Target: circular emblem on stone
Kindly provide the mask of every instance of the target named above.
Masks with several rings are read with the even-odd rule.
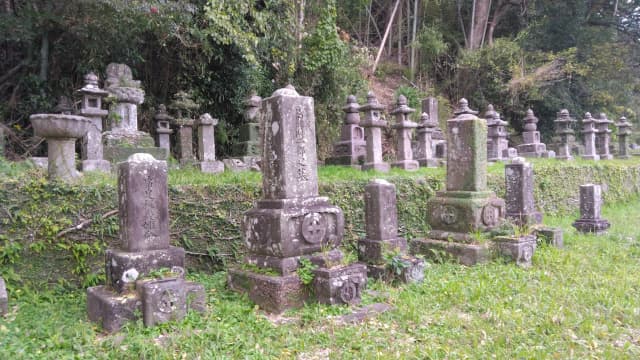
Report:
[[[533,254],[533,246],[525,246],[522,250],[522,256],[521,261],[524,262],[528,263],[531,261]]]
[[[454,207],[447,205],[441,207],[440,212],[440,218],[442,222],[449,225],[455,223],[457,220],[457,211]]]
[[[327,226],[327,222],[325,218],[319,213],[308,213],[304,218],[302,224],[302,234],[305,240],[309,243],[316,244],[320,242],[324,237],[326,232]]]
[[[411,266],[406,273],[405,278],[406,282],[421,282],[424,278],[424,268],[423,264],[416,264],[412,266]]]
[[[490,204],[486,205],[483,209],[482,216],[482,220],[485,226],[491,227],[496,226],[499,220],[499,208],[496,207]]]
[[[357,300],[358,290],[357,291],[357,286],[354,282],[350,281],[346,281],[340,289],[339,292],[339,298],[345,303],[349,304]]]
[[[159,311],[165,313],[169,313],[173,312],[175,307],[177,303],[177,294],[173,291],[167,288],[162,294],[158,300],[157,307]]]

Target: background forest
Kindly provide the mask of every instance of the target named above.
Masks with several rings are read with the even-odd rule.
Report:
[[[544,138],[549,139],[557,110],[567,107],[576,119],[586,112],[605,112],[612,120],[624,115],[636,124],[640,105],[640,73],[638,69],[640,30],[640,0],[346,0],[204,0],[182,1],[91,0],[1,0],[0,5],[0,118],[7,139],[6,157],[16,159],[34,155],[44,149],[33,136],[28,117],[31,113],[51,111],[60,95],[72,96],[87,72],[94,71],[102,77],[109,62],[126,63],[132,67],[135,78],[141,80],[147,95],[138,121],[142,130],[151,130],[153,111],[160,103],[169,103],[178,90],[190,91],[201,110],[221,119],[216,134],[219,156],[229,154],[232,143],[237,139],[244,97],[253,89],[264,97],[285,84],[292,83],[300,93],[315,97],[320,157],[326,156],[336,135],[346,94],[356,93],[362,103],[368,87],[387,87],[407,95],[413,107],[419,107],[418,99],[430,94],[451,102],[467,96],[473,108],[482,110],[491,102],[510,124],[514,134],[519,134],[526,109],[532,106],[540,120],[539,126]],[[383,96],[380,101],[388,105],[392,100]]]

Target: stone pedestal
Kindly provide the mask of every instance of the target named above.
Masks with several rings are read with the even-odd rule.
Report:
[[[511,160],[509,164],[505,165],[505,175],[506,191],[505,195],[506,209],[506,218],[518,225],[534,225],[542,223],[542,214],[536,210],[533,191],[534,185],[534,178],[533,167],[522,158],[517,157]]]
[[[177,320],[185,316],[187,308],[203,311],[205,307],[204,300],[204,287],[182,279],[185,253],[183,249],[169,245],[169,234],[167,168],[166,162],[155,160],[150,154],[134,154],[125,162],[118,164],[118,184],[121,249],[107,249],[106,254],[106,285],[87,288],[87,306],[89,319],[102,325],[107,332],[117,331],[126,321],[133,320],[142,313],[145,325],[149,326],[170,320]],[[157,279],[150,276],[153,272],[161,269],[170,269],[169,273]],[[189,302],[188,298],[196,298],[195,302]]]
[[[300,265],[300,258],[312,259],[325,256],[334,257],[329,252],[339,246],[344,232],[344,219],[342,211],[338,207],[330,205],[327,198],[318,196],[316,145],[315,140],[315,123],[312,98],[300,96],[292,86],[278,90],[270,97],[263,100],[261,112],[263,131],[262,152],[263,198],[257,202],[257,206],[243,214],[242,232],[248,252],[244,263],[263,269],[263,273],[241,268],[229,269],[229,286],[234,290],[247,293],[251,300],[267,311],[279,313],[291,307],[300,306],[310,295],[308,289],[303,285],[296,272]],[[315,271],[332,279],[337,277],[344,282],[358,282],[367,272],[355,265],[329,265],[328,261]],[[313,296],[321,300],[334,298],[335,288],[317,285]]]
[[[493,241],[498,251],[503,255],[509,258],[519,266],[524,267],[530,267],[532,264],[532,258],[536,248],[536,237],[533,235],[527,235],[518,237],[499,236],[494,238]]]
[[[601,186],[592,184],[580,185],[580,213],[581,217],[572,224],[579,232],[586,233],[593,233],[597,235],[605,233],[610,226],[609,222],[606,220],[601,218],[601,209],[602,203]]]
[[[432,229],[428,234],[428,238],[414,240],[411,244],[412,252],[431,256],[435,255],[430,249],[447,251],[461,261],[485,259],[488,248],[482,244],[474,244],[477,240],[470,233],[485,233],[496,227],[505,215],[505,202],[487,189],[487,155],[486,150],[487,132],[486,121],[475,116],[475,112],[469,109],[466,99],[461,99],[454,118],[448,120],[448,142],[446,190],[437,192],[435,196],[427,201],[428,220]],[[453,246],[443,246],[442,241],[458,243]]]
[[[409,114],[415,111],[415,110],[407,106],[407,100],[404,95],[400,95],[397,101],[396,108],[390,113],[396,116],[396,123],[392,126],[396,131],[396,161],[391,164],[392,167],[399,168],[410,171],[414,171],[418,169],[419,165],[417,161],[413,159],[413,153],[411,145],[411,137],[413,129],[417,128],[417,124],[409,120]]]
[[[110,172],[111,166],[108,161],[103,159],[103,148],[102,141],[103,119],[108,115],[108,111],[102,109],[102,100],[109,93],[99,88],[98,83],[98,78],[94,73],[90,73],[85,76],[85,86],[77,91],[83,96],[82,105],[80,111],[80,115],[88,118],[91,122],[86,135],[82,138],[82,171],[95,171]]]
[[[597,130],[595,126],[596,122],[593,118],[589,112],[587,112],[582,122],[583,127],[581,132],[584,138],[584,147],[585,151],[581,158],[588,160],[599,160],[600,158],[595,145],[595,141]]]
[[[435,157],[435,149],[434,149],[432,136],[435,130],[437,123],[429,118],[429,116],[426,112],[421,114],[421,121],[418,125],[417,132],[417,144],[416,159],[421,167],[438,167],[438,161]]]
[[[532,110],[528,108],[524,122],[524,132],[522,133],[523,139],[523,144],[517,146],[518,156],[527,157],[532,157],[536,158],[545,157],[547,152],[545,144],[540,142],[540,134],[537,130],[537,126],[538,118],[534,114]]]
[[[618,153],[615,158],[626,159],[630,158],[628,138],[631,133],[631,124],[628,122],[626,117],[622,116],[616,124],[617,129],[618,143]]]
[[[407,282],[420,282],[424,277],[425,261],[406,255],[407,247],[406,240],[398,235],[398,228],[395,185],[380,179],[371,181],[365,188],[365,216],[366,238],[358,240],[358,252],[359,260],[367,264],[369,275],[374,278],[397,279]],[[393,269],[388,261],[392,259],[403,264],[402,269]],[[395,272],[401,270],[400,275]]]
[[[542,226],[543,227],[537,227],[535,231],[539,241],[544,242],[550,245],[559,248],[564,248],[563,241],[563,228],[546,227]]]
[[[364,162],[366,151],[366,143],[364,139],[364,130],[360,125],[359,106],[355,96],[349,95],[347,99],[347,103],[342,109],[345,114],[339,141],[334,144],[333,155],[324,162],[328,165],[345,165],[360,168],[360,164]]]
[[[215,139],[214,126],[218,124],[218,119],[214,119],[207,113],[201,115],[196,124],[198,131],[198,158],[200,162],[199,165],[202,172],[209,173],[218,173],[224,171],[224,164],[220,161],[216,161],[215,150]]]
[[[382,129],[387,126],[387,122],[381,119],[381,113],[384,108],[378,101],[373,92],[369,92],[367,96],[367,103],[358,110],[365,113],[365,119],[361,122],[361,126],[365,129],[366,153],[365,162],[362,166],[362,170],[373,170],[381,172],[389,172],[389,164],[383,161],[382,146]]]
[[[556,158],[560,160],[572,160],[573,156],[571,154],[570,137],[573,137],[574,132],[571,126],[576,120],[570,117],[569,111],[566,109],[562,109],[558,114],[558,118],[554,120],[554,123],[556,128],[556,132],[560,138],[560,143],[558,148],[558,152]]]
[[[596,137],[596,147],[599,157],[603,160],[608,160],[613,158],[609,150],[611,132],[612,132],[609,128],[609,124],[612,124],[614,122],[607,118],[606,114],[600,113],[599,117],[595,122],[597,130]]]

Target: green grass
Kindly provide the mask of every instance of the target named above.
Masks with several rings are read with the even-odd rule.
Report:
[[[35,291],[12,288],[9,315],[0,321],[0,359],[51,359],[84,358],[112,359],[273,358],[319,358],[328,354],[332,359],[445,358],[487,358],[510,359],[574,358],[633,359],[640,357],[640,234],[640,203],[635,200],[605,208],[604,215],[613,225],[606,236],[578,235],[570,225],[577,215],[560,218],[546,218],[545,223],[565,228],[565,250],[542,245],[536,251],[531,269],[523,269],[499,261],[474,267],[445,264],[429,266],[423,283],[398,288],[372,281],[369,287],[377,294],[366,294],[364,304],[383,301],[395,308],[360,325],[337,325],[330,317],[349,312],[348,308],[309,304],[305,308],[284,313],[289,323],[274,325],[245,297],[225,289],[225,273],[191,274],[191,278],[206,285],[209,311],[203,315],[191,313],[182,323],[172,323],[145,329],[140,322],[132,323],[119,333],[106,336],[86,319],[84,291]]]

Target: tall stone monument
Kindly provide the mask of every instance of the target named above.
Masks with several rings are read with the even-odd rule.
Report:
[[[364,161],[366,153],[366,142],[364,139],[364,130],[360,125],[360,117],[359,112],[360,107],[354,95],[348,95],[346,105],[341,109],[344,113],[344,118],[341,130],[339,141],[335,143],[332,156],[326,160],[325,164],[332,165],[348,165],[359,168]]]
[[[428,222],[432,229],[428,234],[428,238],[414,240],[411,244],[411,252],[433,257],[434,250],[444,250],[457,257],[461,263],[471,265],[488,259],[489,246],[475,238],[475,234],[486,233],[498,225],[505,215],[505,202],[487,188],[487,129],[486,120],[476,117],[477,112],[469,109],[467,99],[461,99],[454,113],[455,117],[447,121],[448,133],[446,190],[437,192],[435,196],[427,201]]]
[[[534,177],[533,166],[522,158],[518,157],[511,159],[510,163],[505,165],[505,177],[506,191],[505,195],[506,209],[506,218],[514,223],[518,225],[534,225],[541,224],[542,220],[542,214],[536,208],[533,194],[534,184]]]
[[[433,153],[436,158],[442,159],[446,158],[446,140],[442,131],[439,126],[438,102],[437,98],[433,97],[428,97],[422,100],[422,113],[427,113],[431,122],[434,122],[436,125],[432,134],[432,147]]]
[[[583,134],[584,150],[585,148],[582,158],[588,160],[599,160],[599,156],[596,148],[595,141],[597,130],[596,126],[596,121],[589,112],[586,112],[583,120],[582,121],[582,128],[581,133]]]
[[[507,131],[505,127],[508,123],[502,120],[499,113],[494,110],[493,105],[489,104],[484,116],[487,122],[488,131],[487,152],[489,161],[498,161],[502,160],[504,151],[508,149]]]
[[[391,164],[392,167],[395,167],[410,171],[414,171],[418,169],[419,165],[417,161],[413,159],[413,153],[411,143],[412,130],[418,126],[417,123],[409,120],[409,114],[415,112],[415,109],[408,107],[406,97],[403,95],[399,95],[396,104],[396,108],[392,110],[390,114],[396,116],[396,121],[392,126],[396,131],[396,161]]]
[[[596,126],[598,130],[596,134],[596,148],[600,159],[605,160],[612,159],[613,157],[610,153],[609,147],[610,143],[611,131],[608,126],[614,122],[608,119],[605,113],[600,113],[599,117],[596,121]]]
[[[174,119],[167,112],[166,107],[163,103],[158,106],[158,110],[154,116],[154,119],[156,123],[156,146],[161,148],[166,149],[169,154],[171,153],[171,137],[170,137],[173,132],[171,128],[171,123]]]
[[[631,123],[628,122],[626,117],[622,116],[616,124],[617,129],[618,145],[618,153],[615,157],[622,159],[626,159],[630,158],[629,151],[628,137],[631,135]]]
[[[127,161],[118,164],[118,185],[121,249],[106,249],[106,285],[87,288],[87,306],[89,319],[102,325],[107,332],[117,331],[126,321],[135,320],[138,314],[142,314],[145,325],[150,326],[154,324],[184,317],[188,308],[204,311],[206,301],[203,286],[183,280],[185,249],[171,246],[169,240],[169,231],[167,165],[165,161],[156,160],[149,154],[138,153],[130,156]],[[157,279],[150,275],[154,272],[160,272],[166,268],[166,275]],[[190,298],[196,299],[189,303]]]
[[[602,196],[601,191],[601,186],[593,184],[580,185],[580,213],[581,217],[572,224],[579,232],[586,233],[593,233],[597,235],[604,233],[610,226],[609,222],[601,217]]]
[[[215,139],[214,126],[218,124],[218,119],[214,119],[207,112],[206,114],[201,115],[196,123],[198,130],[198,152],[199,166],[201,171],[207,173],[218,173],[224,171],[224,163],[216,160],[215,151]]]
[[[435,157],[435,149],[434,149],[432,136],[438,124],[430,118],[426,112],[422,112],[421,119],[417,129],[417,144],[416,159],[421,167],[438,167],[438,161]]]
[[[570,117],[569,111],[566,109],[562,109],[558,114],[558,118],[554,120],[556,131],[560,138],[560,142],[556,158],[562,160],[572,160],[570,140],[573,136],[574,132],[571,125],[577,121]]]
[[[177,138],[176,145],[177,158],[181,165],[191,165],[195,164],[196,160],[193,147],[193,128],[195,124],[195,121],[192,117],[194,113],[199,107],[191,98],[190,94],[184,91],[180,91],[175,94],[171,107],[175,110],[177,114],[173,122],[173,124]]]
[[[229,270],[229,286],[234,290],[247,293],[250,299],[269,312],[279,313],[289,308],[300,306],[310,295],[309,289],[303,284],[297,273],[303,259],[307,259],[319,267],[314,270],[314,295],[318,301],[329,303],[354,303],[360,299],[360,292],[366,284],[366,265],[341,265],[342,254],[337,248],[342,240],[344,229],[344,216],[340,208],[331,205],[326,197],[318,196],[316,144],[313,98],[300,96],[291,85],[273,92],[272,96],[262,101],[261,114],[263,197],[254,208],[244,214],[242,225],[242,234],[249,253],[244,260],[247,266]]]
[[[425,261],[406,255],[407,247],[406,239],[398,236],[398,226],[395,185],[381,179],[374,179],[365,186],[365,218],[366,238],[358,240],[358,252],[360,261],[367,263],[370,276],[375,278],[398,277],[405,282],[420,282],[424,277]],[[403,264],[400,274],[396,274],[394,269],[389,269],[387,262],[389,257],[395,258],[395,260]]]
[[[165,149],[156,147],[150,134],[138,130],[138,106],[144,102],[144,91],[140,85],[140,81],[133,80],[131,69],[125,64],[110,63],[107,67],[107,77],[105,81],[105,89],[115,101],[109,110],[110,130],[103,133],[104,158],[112,163],[124,161],[133,153],[147,153],[158,159],[167,159],[169,154]]]
[[[259,140],[260,125],[258,121],[260,106],[262,99],[253,90],[244,103],[244,111],[243,115],[244,123],[240,126],[239,142],[233,145],[233,149],[232,150],[235,157],[242,162],[242,164],[248,167],[257,167],[257,163],[260,157]]]
[[[108,95],[108,92],[100,88],[98,84],[98,76],[92,72],[84,76],[84,86],[76,92],[82,95],[82,103],[79,114],[89,119],[91,123],[86,135],[82,139],[82,149],[81,153],[82,159],[82,171],[98,171],[109,172],[111,167],[109,161],[103,159],[102,131],[103,129],[103,119],[108,115],[108,111],[102,109],[102,99]]]
[[[373,92],[370,91],[367,96],[367,103],[359,108],[360,112],[365,112],[365,118],[360,124],[364,128],[366,144],[366,153],[365,162],[362,166],[362,170],[373,170],[381,172],[389,172],[389,164],[383,161],[382,144],[382,129],[387,127],[387,123],[381,117],[384,106],[379,103]]]
[[[532,109],[528,109],[525,116],[524,121],[523,144],[517,146],[518,155],[524,157],[531,157],[535,158],[542,157],[546,157],[547,155],[546,145],[540,141],[540,133],[537,129],[538,118],[534,114]]]

